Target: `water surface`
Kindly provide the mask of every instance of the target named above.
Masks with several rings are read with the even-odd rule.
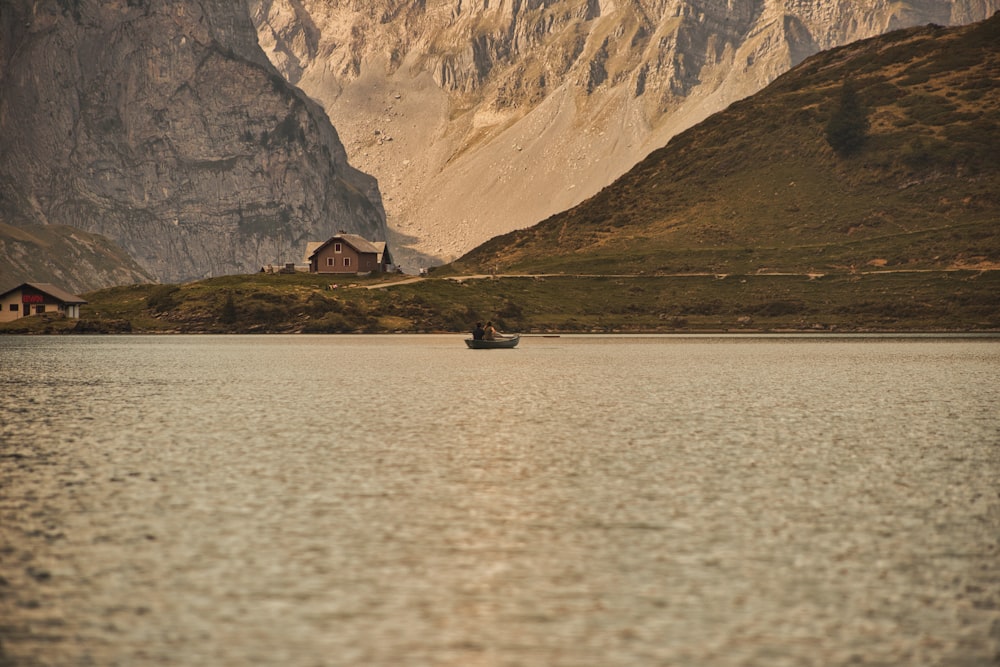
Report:
[[[1000,651],[1000,342],[994,339],[618,337],[524,338],[517,350],[467,351],[459,336],[129,336],[121,337],[0,337],[0,665],[363,665],[367,666],[922,665],[991,665]]]

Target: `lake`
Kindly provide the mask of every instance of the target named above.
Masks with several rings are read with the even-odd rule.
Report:
[[[1000,648],[1000,338],[567,336],[523,338],[516,350],[467,350],[460,335],[405,336],[206,336],[0,337],[0,665],[629,667],[681,665],[993,665]]]

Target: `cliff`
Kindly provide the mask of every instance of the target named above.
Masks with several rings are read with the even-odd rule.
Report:
[[[246,6],[222,0],[9,0],[0,5],[0,221],[14,226],[45,225],[103,235],[121,247],[157,280],[170,281],[257,270],[264,264],[301,260],[306,243],[345,230],[376,239],[386,238],[385,217],[376,180],[352,167],[326,112],[278,73],[260,49]],[[112,278],[85,271],[78,284],[99,288]]]
[[[283,74],[322,103],[339,128],[353,160],[382,183],[390,229],[397,235],[396,256],[401,257],[407,244],[413,261],[431,263],[451,259],[499,233],[529,226],[592,195],[679,132],[760,89],[813,53],[898,28],[928,23],[959,24],[984,19],[1000,7],[998,0],[915,0],[911,2],[835,0],[483,0],[430,0],[418,3],[387,0],[249,0],[262,47]]]

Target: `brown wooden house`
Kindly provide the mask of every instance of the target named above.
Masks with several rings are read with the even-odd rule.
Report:
[[[341,232],[315,247],[308,256],[309,268],[310,273],[331,274],[364,274],[388,271],[393,266],[386,242],[371,242],[357,235]]]
[[[9,322],[25,316],[47,313],[60,313],[67,317],[78,318],[80,305],[88,303],[83,299],[69,293],[52,284],[42,283],[23,283],[18,286],[0,294],[0,322]]]

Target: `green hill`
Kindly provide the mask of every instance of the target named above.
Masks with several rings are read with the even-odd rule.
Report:
[[[1000,13],[984,23],[948,29],[935,26],[899,31],[816,55],[760,92],[681,134],[591,199],[532,227],[494,238],[439,271],[450,273],[674,274],[679,273],[842,273],[907,269],[997,268],[1000,264],[1000,90]],[[832,118],[841,118],[840,105],[845,86],[853,89],[867,117],[867,132],[859,148],[844,155],[828,144],[826,129]]]

